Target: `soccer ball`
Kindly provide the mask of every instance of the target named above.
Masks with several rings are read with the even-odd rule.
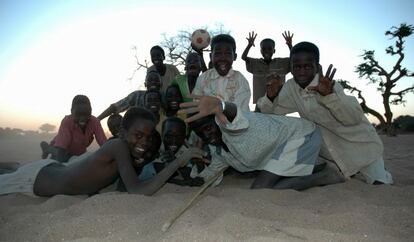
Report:
[[[196,48],[200,50],[205,48],[210,45],[211,38],[210,35],[206,30],[202,29],[197,29],[192,33],[191,40],[192,45]]]

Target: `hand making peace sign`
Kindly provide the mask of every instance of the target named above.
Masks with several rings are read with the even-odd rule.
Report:
[[[335,82],[333,79],[336,72],[336,67],[335,69],[334,67],[332,71],[333,64],[330,64],[326,73],[323,77],[322,67],[323,66],[319,65],[319,82],[317,86],[312,86],[308,87],[308,90],[312,90],[317,92],[321,95],[324,96],[328,95],[332,93]]]

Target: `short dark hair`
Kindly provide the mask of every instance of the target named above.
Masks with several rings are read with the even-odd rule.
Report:
[[[183,98],[180,87],[176,84],[174,84],[176,83],[172,84],[169,86],[167,88],[164,95],[165,95],[164,97],[166,98],[168,90],[173,88],[177,88],[178,89],[181,101],[182,102],[183,102]]]
[[[301,42],[292,47],[292,48],[290,52],[290,58],[295,54],[302,52],[310,53],[314,55],[316,63],[319,63],[320,55],[318,47],[314,44],[310,42]]]
[[[156,74],[160,76],[159,72],[155,69],[151,69],[153,70],[148,70],[146,74],[146,79],[147,77],[148,76],[151,74]]]
[[[185,60],[186,64],[190,56],[194,56],[192,55],[199,57],[200,59],[200,55],[196,52],[190,51],[187,55]]]
[[[162,126],[162,133],[164,133],[166,124],[167,124],[167,122],[175,123],[179,125],[180,127],[181,128],[182,128],[185,133],[187,128],[187,127],[184,121],[181,119],[177,117],[169,117],[163,121]]]
[[[162,47],[158,46],[160,45],[157,45],[153,46],[150,50],[150,55],[152,51],[155,50],[159,50],[165,58],[165,53]]]
[[[122,123],[122,116],[119,114],[118,113],[110,115],[107,121],[107,125],[110,126],[110,123],[114,122],[116,120],[121,120]]]
[[[73,98],[72,102],[72,106],[71,107],[73,110],[75,106],[82,105],[86,105],[91,106],[91,105],[90,101],[88,97],[84,95],[77,95]]]
[[[262,45],[266,42],[268,42],[272,44],[274,49],[275,47],[275,41],[274,40],[269,38],[267,38],[263,39],[260,43],[260,47],[262,47]]]
[[[128,130],[137,119],[144,119],[153,122],[155,125],[156,121],[154,114],[148,110],[144,108],[138,107],[133,107],[129,109],[124,116],[122,122],[122,128],[126,130]]]
[[[156,90],[148,90],[146,91],[145,92],[144,97],[144,101],[145,103],[146,96],[151,93],[156,93],[159,97],[161,102],[162,100],[162,96],[160,91]]]
[[[211,42],[211,50],[213,51],[215,47],[218,43],[226,43],[231,45],[233,49],[233,52],[236,53],[236,43],[234,39],[231,35],[225,34],[221,34],[214,36]]]

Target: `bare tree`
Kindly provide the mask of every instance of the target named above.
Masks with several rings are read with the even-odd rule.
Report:
[[[414,92],[414,85],[397,91],[393,90],[397,83],[399,81],[403,78],[410,78],[414,77],[414,73],[401,65],[405,57],[404,50],[404,39],[408,37],[413,33],[414,29],[413,25],[408,25],[405,22],[398,27],[393,26],[391,29],[385,32],[385,36],[390,36],[390,39],[396,39],[395,46],[390,46],[385,49],[386,53],[392,56],[397,56],[398,58],[390,71],[388,71],[375,59],[374,50],[365,50],[362,56],[364,62],[356,66],[356,71],[359,75],[359,77],[368,79],[370,84],[377,84],[377,90],[381,92],[385,112],[383,116],[378,112],[367,106],[365,99],[362,94],[362,91],[350,85],[349,81],[339,80],[345,89],[358,93],[358,97],[361,101],[361,106],[364,111],[365,112],[375,116],[379,120],[380,124],[386,131],[387,135],[391,136],[395,135],[394,129],[392,123],[393,114],[391,110],[391,105],[397,105],[405,103],[404,97],[407,93]]]
[[[184,30],[179,30],[176,35],[169,36],[164,33],[162,35],[163,40],[158,44],[166,50],[166,63],[171,64],[175,66],[180,70],[184,70],[185,62],[186,57],[192,49],[191,44],[191,37],[193,32],[197,29],[204,29],[208,31],[211,36],[224,33],[228,34],[231,32],[225,29],[223,24],[219,23],[212,27],[205,26],[201,27],[191,27]],[[150,66],[149,61],[145,60],[141,62],[138,57],[138,50],[136,46],[133,46],[132,49],[134,52],[134,56],[137,66],[137,67],[127,79],[129,82],[133,79],[137,71],[143,69],[147,70]],[[210,51],[208,48],[202,51]]]
[[[138,51],[136,46],[134,44],[131,48],[134,52],[134,56],[137,66],[137,68],[133,70],[132,74],[126,79],[129,81],[131,81],[134,77],[137,71],[138,71],[143,68],[145,69],[145,70],[149,68],[149,62],[146,60],[144,60],[144,63],[141,63],[139,60],[138,55]]]
[[[49,133],[53,132],[56,128],[56,126],[51,124],[45,123],[46,124],[42,124],[39,128],[39,130],[43,133]]]
[[[185,60],[188,53],[192,50],[191,43],[191,37],[193,32],[197,29],[203,29],[207,31],[212,37],[218,34],[229,34],[230,32],[229,30],[225,29],[223,24],[218,23],[213,27],[204,26],[202,27],[192,27],[185,30],[179,30],[177,34],[173,36],[167,36],[164,32],[163,37],[163,41],[159,44],[166,49],[166,62],[167,62],[183,69],[185,65]],[[202,51],[210,51],[208,48]]]

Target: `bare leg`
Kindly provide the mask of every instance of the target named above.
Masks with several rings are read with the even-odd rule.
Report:
[[[330,165],[327,165],[326,168],[321,171],[307,176],[295,177],[286,178],[277,183],[273,188],[276,189],[287,189],[304,190],[313,187],[317,186],[321,186],[333,184],[340,183],[345,181],[345,179],[339,171],[335,168]]]
[[[275,187],[274,186],[282,177],[270,172],[263,170],[261,171],[260,171],[257,177],[254,181],[252,185],[251,184],[251,189],[271,188]]]

